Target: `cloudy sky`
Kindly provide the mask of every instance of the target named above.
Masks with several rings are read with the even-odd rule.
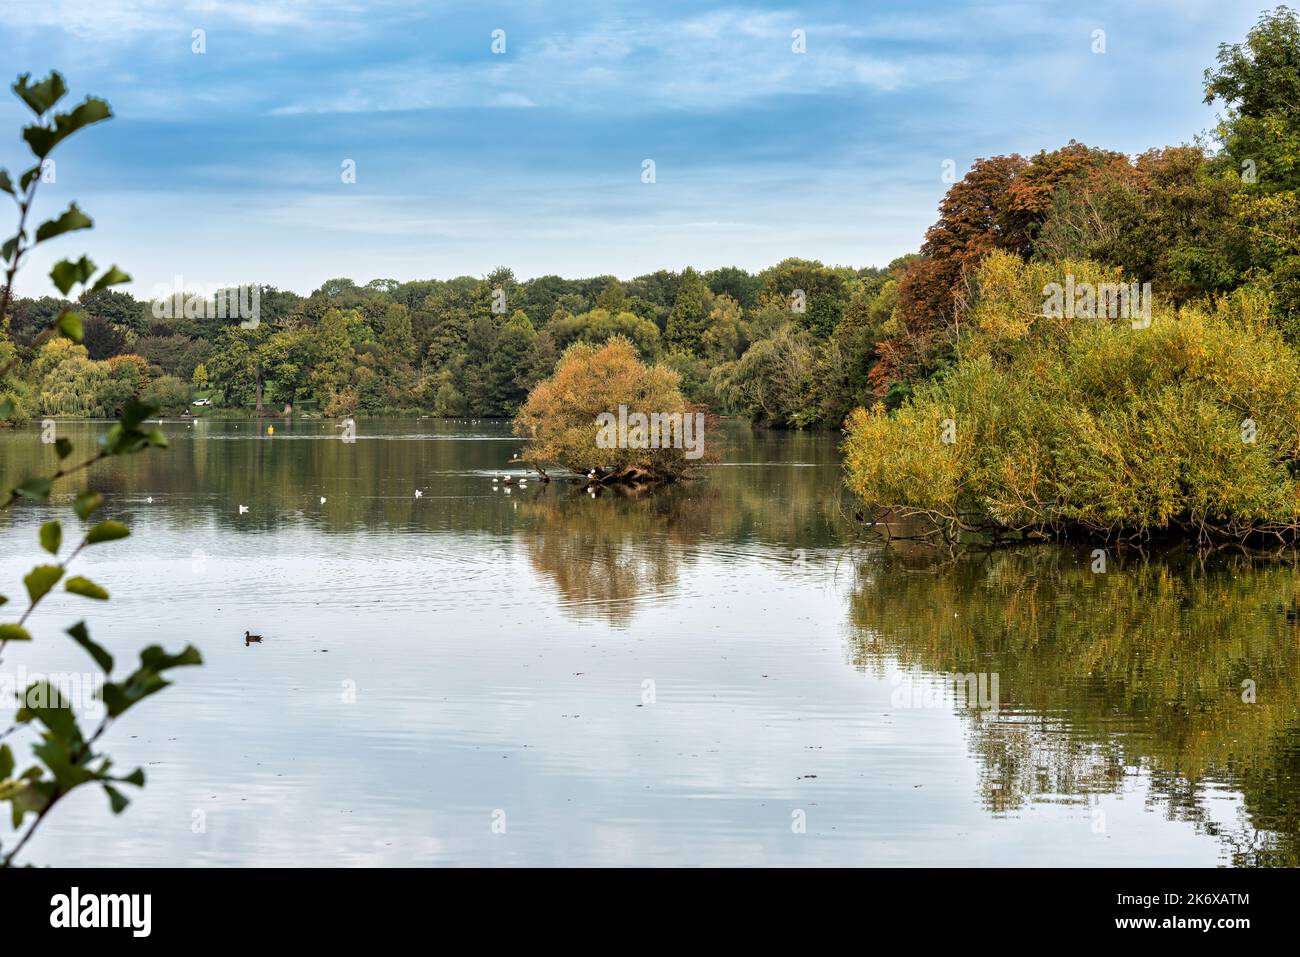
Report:
[[[735,264],[756,270],[791,255],[856,266],[884,263],[918,245],[944,190],[944,160],[961,173],[975,157],[1056,147],[1072,139],[1129,152],[1187,141],[1213,124],[1215,110],[1202,104],[1201,75],[1221,41],[1240,41],[1266,0],[999,0],[987,3],[917,0],[725,5],[617,0],[454,4],[390,0],[3,0],[0,54],[12,72],[62,70],[76,99],[90,92],[108,99],[118,116],[57,152],[57,182],[42,186],[44,215],[75,199],[96,219],[96,230],[50,243],[50,255],[34,256],[19,293],[45,294],[51,256],[88,254],[131,271],[137,295],[181,275],[186,283],[264,282],[306,293],[330,277],[411,279],[485,274],[500,264],[520,275],[635,275],[656,269]],[[18,134],[24,110],[15,98],[0,102],[0,164],[14,170],[29,164]],[[206,53],[193,53],[195,30],[204,30]],[[642,182],[645,159],[654,161],[655,183]],[[342,181],[347,160],[355,162],[356,183]],[[497,30],[504,31],[504,53],[492,51]],[[800,30],[807,52],[793,51]],[[1092,51],[1102,30],[1105,53]]]

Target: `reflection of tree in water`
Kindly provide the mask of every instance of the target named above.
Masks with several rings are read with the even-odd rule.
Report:
[[[972,747],[981,762],[981,788],[988,809],[1004,813],[1038,800],[1087,799],[1087,795],[1118,791],[1125,777],[1145,771],[1163,812],[1222,838],[1233,863],[1244,865],[1300,865],[1300,652],[1300,575],[1294,558],[1266,563],[1240,557],[1203,563],[1186,558],[1121,562],[1112,557],[1108,573],[1093,574],[1088,551],[1040,548],[966,555],[948,564],[926,564],[895,550],[864,562],[850,609],[854,662],[881,675],[898,667],[933,673],[997,673],[1000,677],[1000,711],[969,711]],[[1205,790],[1220,781],[1243,793],[1245,814],[1229,833],[1206,814]],[[1243,681],[1255,681],[1256,703],[1243,703]]]
[[[838,475],[805,468],[789,470],[790,476],[775,477],[768,471],[744,473],[737,469],[711,469],[706,477],[634,496],[613,488],[594,499],[564,483],[554,483],[542,493],[520,501],[518,515],[525,527],[518,533],[537,572],[554,582],[570,612],[578,616],[595,616],[622,625],[631,620],[641,601],[714,587],[717,583],[692,581],[689,567],[698,553],[716,556],[738,548],[764,548],[789,561],[797,554],[810,563],[832,554],[825,550],[837,543],[842,523],[838,510],[838,489]]]
[[[675,590],[690,547],[701,540],[706,531],[707,498],[713,497],[708,489],[695,483],[689,490],[682,485],[635,497],[615,490],[595,498],[559,487],[556,495],[542,496],[520,507],[529,527],[522,534],[533,568],[556,584],[566,604],[579,616],[592,615],[623,625],[633,617],[639,597],[669,594]]]

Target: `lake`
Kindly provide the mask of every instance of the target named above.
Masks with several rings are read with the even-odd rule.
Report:
[[[149,784],[117,819],[98,790],[75,793],[41,827],[21,862],[98,865],[1298,865],[1300,860],[1300,569],[1293,556],[1110,553],[1100,565],[1088,546],[937,554],[912,542],[883,543],[864,535],[842,486],[836,436],[765,432],[726,422],[724,459],[702,478],[648,496],[590,495],[564,482],[493,485],[519,444],[505,422],[360,421],[352,444],[328,421],[276,422],[273,437],[250,421],[165,421],[172,448],[106,463],[92,481],[106,496],[104,515],[129,522],[133,537],[86,551],[73,567],[113,593],[107,606],[56,591],[30,620],[37,641],[5,651],[3,672],[89,672],[94,665],[61,631],[82,616],[123,666],[146,644],[198,645],[206,661],[114,725],[102,743],[122,769],[143,765]],[[67,485],[50,506],[20,505],[0,516],[0,589],[21,607],[21,575],[41,558],[35,528],[53,512],[74,524]],[[37,428],[0,433],[0,480],[8,484],[56,461]],[[84,449],[104,424],[58,422],[58,431]],[[10,739],[25,768],[30,734]],[[246,647],[245,629],[266,639]]]

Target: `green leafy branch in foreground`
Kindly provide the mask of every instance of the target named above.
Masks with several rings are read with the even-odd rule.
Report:
[[[121,777],[111,773],[112,761],[94,748],[111,723],[135,705],[170,684],[162,675],[175,667],[202,664],[199,652],[190,645],[175,656],[154,645],[140,652],[140,665],[121,681],[108,681],[115,663],[110,653],[93,641],[83,620],[65,631],[91,657],[106,677],[98,693],[105,711],[94,731],[85,735],[78,722],[73,703],[51,680],[38,680],[19,692],[18,709],[0,741],[27,728],[39,728],[39,738],[32,748],[37,762],[15,777],[15,757],[9,743],[0,743],[0,802],[10,803],[13,828],[21,829],[28,816],[34,817],[7,854],[0,847],[0,867],[9,867],[58,802],[81,785],[98,782],[108,796],[113,813],[120,813],[130,802],[115,785],[145,786],[144,772],[139,768]],[[38,226],[29,241],[26,224],[44,163],[55,146],[81,128],[112,116],[107,103],[91,97],[69,112],[46,116],[67,91],[62,77],[56,72],[34,86],[25,73],[12,88],[37,117],[22,133],[38,162],[22,174],[16,189],[7,171],[0,168],[0,190],[13,196],[19,210],[18,232],[0,247],[6,265],[5,286],[0,296],[0,325],[4,318],[22,257],[33,246],[69,231],[90,228],[93,222],[72,203],[63,214]],[[0,660],[9,642],[34,640],[26,624],[36,608],[62,580],[66,592],[92,600],[107,601],[108,591],[84,576],[66,577],[70,564],[85,548],[128,537],[128,526],[108,519],[89,526],[75,547],[59,560],[65,530],[57,518],[40,526],[39,543],[58,563],[37,565],[22,579],[29,599],[18,621],[0,622]],[[94,455],[74,459],[72,443],[60,437],[54,444],[61,465],[50,475],[27,478],[0,495],[0,510],[21,500],[47,503],[56,481],[86,469],[103,459],[168,446],[162,431],[143,427],[156,408],[131,398],[113,428],[100,438]],[[62,260],[51,270],[51,278],[65,296],[74,286],[90,284],[96,267],[83,255],[77,262]],[[99,493],[89,489],[75,496],[73,510],[85,524],[104,501]],[[81,317],[66,309],[55,321],[59,334],[77,343],[82,339]],[[130,279],[114,265],[88,287],[95,291]],[[0,421],[12,412],[10,400],[0,400]],[[0,594],[0,608],[9,602]]]

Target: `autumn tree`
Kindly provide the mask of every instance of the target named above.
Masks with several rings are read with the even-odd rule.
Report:
[[[694,428],[696,411],[681,394],[678,375],[663,365],[642,363],[632,342],[618,336],[600,346],[578,341],[564,352],[553,375],[533,388],[515,420],[515,433],[528,439],[523,458],[544,467],[552,464],[583,474],[595,469],[599,480],[607,483],[638,481],[673,481],[711,454],[712,436],[679,430],[677,444],[659,442],[660,447],[644,447],[629,432],[629,442],[601,440],[604,416],[674,416],[689,429]],[[697,459],[683,437],[698,439],[703,457]]]
[[[1058,150],[1040,152],[1029,160],[1017,154],[977,160],[961,181],[951,187],[940,204],[940,219],[927,231],[920,257],[904,264],[898,279],[896,319],[897,328],[881,350],[882,360],[872,373],[879,393],[883,393],[891,380],[917,378],[933,371],[970,290],[970,285],[981,260],[995,248],[1027,258],[1032,254],[1035,237],[1052,208],[1057,190],[1067,188],[1098,167],[1127,165],[1127,156],[1073,142]]]

